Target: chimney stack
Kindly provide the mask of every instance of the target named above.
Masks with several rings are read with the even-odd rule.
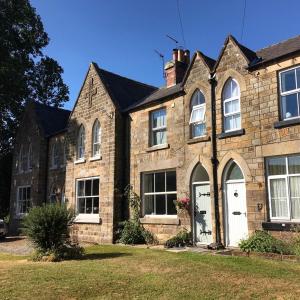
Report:
[[[190,62],[190,52],[189,50],[177,49],[173,49],[173,51],[172,60],[166,63],[165,68],[166,84],[167,88],[175,85],[181,82],[184,76],[186,70]]]

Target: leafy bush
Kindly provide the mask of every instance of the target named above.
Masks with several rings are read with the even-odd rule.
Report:
[[[54,261],[67,258],[69,257],[74,258],[81,255],[83,251],[78,245],[71,243],[70,238],[69,230],[75,216],[74,211],[70,209],[67,209],[65,205],[53,204],[49,204],[39,207],[33,207],[23,221],[23,231],[33,243],[36,249],[36,259],[49,256],[51,261]]]
[[[279,240],[274,237],[267,232],[265,231],[256,231],[254,234],[247,239],[241,241],[239,245],[242,251],[249,252],[253,252],[274,253],[287,254],[291,254],[292,250],[289,244],[281,240]]]
[[[192,240],[191,233],[185,229],[183,230],[182,230],[175,236],[171,238],[165,242],[165,247],[167,248],[180,247],[192,245]]]

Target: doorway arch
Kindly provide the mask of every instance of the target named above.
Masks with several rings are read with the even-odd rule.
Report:
[[[209,244],[213,242],[212,237],[212,212],[211,208],[210,185],[209,176],[206,170],[200,162],[195,167],[191,175],[192,206],[193,224],[193,236],[195,244]]]
[[[247,211],[246,192],[245,177],[240,167],[235,160],[230,160],[224,170],[223,182],[224,190],[224,224],[225,242],[227,246],[237,247],[240,241],[248,237],[248,228]]]

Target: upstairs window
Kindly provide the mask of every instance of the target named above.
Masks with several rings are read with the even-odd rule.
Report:
[[[197,89],[194,93],[191,100],[190,111],[191,109],[190,119],[189,123],[191,128],[191,132],[192,138],[199,137],[205,135],[206,131],[205,117],[206,109],[205,98],[203,94],[200,90]]]
[[[279,76],[280,76],[280,88],[281,116],[283,120],[298,118],[300,115],[299,100],[300,102],[300,67],[281,72]]]
[[[53,168],[57,168],[59,164],[59,146],[57,142],[55,142],[52,147],[51,158],[51,167]]]
[[[77,141],[77,159],[84,159],[85,151],[85,129],[83,125],[81,125],[79,129]]]
[[[26,172],[28,169],[28,149],[26,149],[26,147],[22,145],[20,150],[19,159],[19,172]]]
[[[27,165],[29,170],[32,170],[33,164],[33,153],[32,146],[30,143],[28,153],[28,161]]]
[[[167,132],[166,111],[166,109],[160,109],[150,113],[151,119],[151,146],[161,145],[166,144],[167,140],[166,134]]]
[[[227,132],[233,131],[241,129],[241,123],[240,100],[240,89],[238,84],[236,80],[231,78],[229,79],[228,79],[224,87],[223,93],[222,95],[223,101],[224,123],[224,131]]]
[[[97,120],[96,120],[93,126],[92,137],[92,156],[95,157],[100,157],[101,139],[101,131],[100,122]]]

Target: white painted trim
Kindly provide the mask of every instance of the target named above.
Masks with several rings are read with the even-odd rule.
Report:
[[[93,161],[102,160],[102,156],[101,155],[99,156],[92,157],[88,160],[90,161]]]
[[[77,223],[92,223],[99,224],[100,222],[100,218],[99,214],[78,214],[75,219],[74,222]]]
[[[80,158],[82,159],[78,159],[74,161],[74,164],[78,164],[85,163],[86,162],[85,158]]]

